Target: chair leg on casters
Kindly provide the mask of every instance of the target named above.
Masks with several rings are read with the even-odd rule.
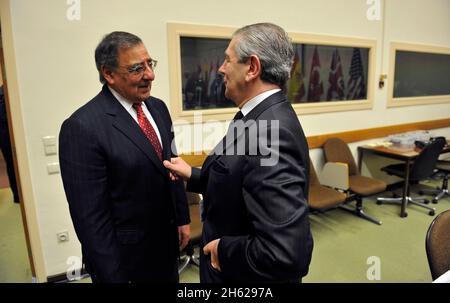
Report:
[[[433,198],[432,201],[433,204],[437,204],[438,202],[438,200],[442,199],[445,195],[450,196],[449,190],[447,189],[442,191],[439,194]]]
[[[378,197],[376,203],[378,205],[382,205],[383,203],[392,204],[397,204],[401,205],[403,200],[403,198],[401,197],[395,197],[391,198],[383,197]],[[403,218],[406,218],[408,215],[409,214],[405,211]],[[408,199],[406,199],[406,207],[408,203]]]
[[[432,201],[432,203],[437,204],[438,202],[438,200],[447,195],[448,196],[450,196],[450,194],[448,188],[448,174],[445,174],[441,190],[440,191],[437,196],[434,197]]]
[[[190,256],[186,254],[186,255],[181,257],[180,260],[181,264],[179,264],[178,271],[179,274],[185,269],[190,262],[191,261],[191,257]]]
[[[410,203],[421,207],[429,210],[429,215],[434,217],[436,209],[428,206],[426,205],[428,200],[423,197],[411,198],[410,196],[406,196],[406,206]],[[378,198],[377,199],[377,204],[380,205],[384,203],[401,204],[402,202],[402,198],[386,198],[380,197]],[[424,202],[422,203],[418,203],[418,201]]]
[[[426,193],[424,194],[429,194],[431,195],[436,194],[436,196],[432,199],[432,203],[435,204],[437,204],[439,200],[445,196],[450,196],[450,194],[448,188],[448,174],[445,174],[444,176],[443,183],[441,188],[438,187],[436,190],[428,189],[423,189],[420,191],[418,192],[421,194]]]
[[[188,265],[192,261],[193,257],[193,252],[194,254],[193,248],[191,243],[188,243],[188,244],[184,250],[185,251],[185,255],[181,256],[180,259],[179,264],[178,271],[179,275]]]
[[[194,264],[198,266],[200,265],[200,262],[199,253],[198,256],[195,252],[195,248],[191,259],[191,260]],[[198,249],[200,249],[199,247]]]
[[[179,275],[188,265],[193,263],[194,264],[198,266],[199,266],[199,256],[195,254],[195,249],[193,244],[189,242],[185,249],[185,255],[181,256],[180,258],[178,270]]]
[[[429,215],[434,217],[436,209],[428,206],[421,203],[418,203],[417,200],[422,201],[427,201],[426,199],[420,198],[414,198],[408,197],[408,202],[414,205],[419,206],[428,210],[429,210]]]

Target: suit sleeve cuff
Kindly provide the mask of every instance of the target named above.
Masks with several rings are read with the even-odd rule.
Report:
[[[200,180],[201,170],[198,168],[193,167],[191,176],[187,182],[187,185],[186,190],[190,192],[201,193],[202,193]]]

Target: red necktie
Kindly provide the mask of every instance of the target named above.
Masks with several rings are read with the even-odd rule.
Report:
[[[142,109],[141,103],[134,103],[133,106],[137,113],[137,117],[139,125],[142,130],[152,145],[157,155],[162,162],[162,148],[156,133],[154,129],[149,121],[145,115]]]

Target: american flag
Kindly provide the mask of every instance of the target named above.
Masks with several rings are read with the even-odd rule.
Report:
[[[357,100],[366,98],[366,92],[362,62],[361,58],[360,49],[358,48],[354,48],[349,73],[348,87],[347,100]]]
[[[343,100],[345,97],[345,84],[344,82],[342,68],[340,56],[337,47],[333,53],[332,61],[331,65],[329,77],[328,81],[330,85],[327,92],[327,101],[336,100]]]
[[[308,94],[307,99],[309,101],[320,101],[321,97],[323,93],[323,84],[320,78],[320,61],[318,53],[317,47],[316,45],[314,52],[311,68],[309,80]]]

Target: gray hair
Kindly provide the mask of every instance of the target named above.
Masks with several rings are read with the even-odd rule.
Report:
[[[103,85],[106,81],[102,74],[102,68],[105,67],[110,69],[114,71],[118,68],[118,58],[119,50],[123,49],[127,49],[135,46],[142,43],[141,39],[135,35],[125,32],[116,31],[108,34],[103,38],[97,47],[95,51],[95,60],[97,69],[99,73],[99,80]]]
[[[262,72],[261,79],[270,83],[277,84],[283,89],[290,76],[294,55],[294,49],[291,40],[282,28],[272,23],[259,23],[248,25],[239,29],[233,34],[233,38],[237,38],[235,46],[235,50],[240,62],[245,62],[251,55],[255,55],[260,59]]]

